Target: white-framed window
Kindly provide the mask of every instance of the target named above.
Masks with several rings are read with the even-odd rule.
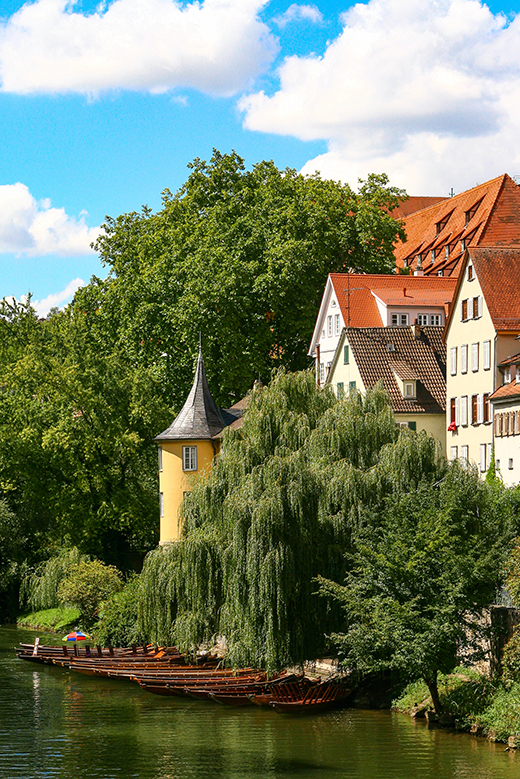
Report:
[[[472,371],[476,373],[479,369],[479,342],[471,344],[472,350]]]
[[[320,383],[324,384],[323,383],[325,379],[325,368],[324,363],[320,363],[320,368],[319,366],[320,374]]]
[[[328,315],[330,316],[327,316],[327,336],[330,337],[332,336],[332,315]]]
[[[450,459],[452,460],[456,460],[458,456],[458,448],[457,446],[454,446],[450,447]]]
[[[468,346],[469,345],[465,344],[461,346],[461,353],[460,357],[461,371],[462,374],[466,374],[468,369]]]
[[[335,313],[334,318],[334,331],[336,336],[338,336],[340,332],[340,315]]]
[[[163,451],[161,446],[159,446],[158,449],[158,468],[159,472],[162,472],[163,468]]]
[[[159,492],[159,502],[160,518],[164,518],[164,497],[163,492]]]
[[[483,370],[489,370],[491,366],[491,342],[492,341],[488,340],[483,342]]]
[[[520,365],[517,365],[516,368],[516,384],[519,384],[520,382]]]
[[[415,398],[416,393],[415,388],[415,382],[405,382],[404,385],[404,397],[407,398]]]
[[[510,366],[507,366],[504,370],[504,384],[510,383],[511,381],[511,370]]]
[[[460,422],[461,426],[468,426],[468,397],[463,395],[460,399]]]
[[[468,318],[468,299],[465,299],[461,301],[461,321],[466,321]]]
[[[467,464],[469,461],[469,446],[467,445],[462,445],[461,448],[461,457],[463,461]]]
[[[451,347],[450,350],[450,373],[452,376],[457,374],[457,347]]]
[[[484,421],[484,395],[480,393],[477,397],[477,424],[482,424]]]
[[[391,325],[393,326],[397,326],[399,323],[398,314],[392,313],[391,316]]]
[[[472,318],[475,319],[482,317],[482,296],[477,296],[472,299]]]
[[[428,315],[426,314],[418,314],[417,319],[418,323],[420,326],[424,326],[428,325]]]
[[[442,324],[441,319],[441,315],[439,314],[433,314],[431,315],[430,316],[430,325],[435,326],[439,326]]]
[[[183,471],[197,471],[197,446],[183,446],[182,449],[183,467]]]
[[[500,470],[500,459],[496,459],[495,464],[496,469],[499,470]]]
[[[485,472],[487,470],[487,466],[486,453],[487,448],[486,444],[480,444],[480,470],[481,472]]]
[[[512,470],[514,466],[514,463],[513,458],[509,458],[508,461],[508,466],[509,470]]]
[[[409,317],[408,314],[400,314],[400,324],[401,326],[405,326],[408,325],[409,321]]]

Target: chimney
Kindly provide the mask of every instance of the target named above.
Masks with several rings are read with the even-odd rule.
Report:
[[[402,288],[403,292],[403,297],[406,297],[406,287],[404,287]]]
[[[421,336],[421,327],[417,323],[413,323],[415,324],[411,325],[411,329],[412,335],[415,340],[419,340]]]

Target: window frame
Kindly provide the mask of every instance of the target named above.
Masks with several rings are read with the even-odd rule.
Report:
[[[183,472],[196,472],[198,469],[198,460],[197,445],[182,445],[182,468]]]

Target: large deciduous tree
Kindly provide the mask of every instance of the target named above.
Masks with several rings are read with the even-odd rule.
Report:
[[[76,296],[76,308],[83,310],[102,351],[110,339],[135,364],[156,364],[162,373],[166,398],[178,409],[189,389],[198,336],[202,333],[206,366],[217,402],[223,405],[244,395],[258,377],[268,382],[273,366],[296,370],[307,367],[307,350],[328,272],[352,269],[365,272],[394,272],[393,244],[404,231],[390,213],[405,193],[388,185],[386,176],[370,176],[356,194],[350,187],[315,176],[305,177],[288,168],[282,172],[271,162],[260,162],[249,171],[236,153],[224,155],[216,151],[209,163],[196,159],[186,182],[177,193],[163,192],[163,208],[155,214],[148,209],[108,219],[95,247],[111,273],[106,281],[95,280]]]

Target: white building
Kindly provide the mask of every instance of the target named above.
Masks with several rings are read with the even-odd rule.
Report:
[[[498,367],[503,379],[503,384],[489,397],[493,409],[494,427],[494,446],[495,466],[505,485],[510,486],[520,483],[520,353],[503,361]]]

